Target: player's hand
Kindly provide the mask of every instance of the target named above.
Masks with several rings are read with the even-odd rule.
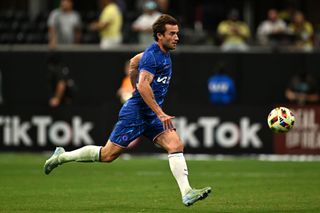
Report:
[[[299,93],[296,95],[298,103],[303,104],[306,102],[307,96],[308,95],[301,93]]]
[[[174,129],[174,124],[173,126],[172,120],[174,117],[175,116],[171,116],[164,114],[162,115],[159,116],[160,121],[164,124],[163,125],[164,130],[167,130]]]
[[[49,50],[53,50],[56,49],[57,45],[55,41],[53,40],[54,41],[50,41],[48,44],[48,46]]]
[[[99,22],[97,21],[90,23],[89,28],[91,31],[98,31],[100,26],[99,27]]]
[[[55,97],[54,97],[50,99],[49,102],[49,106],[54,107],[55,107],[59,106],[60,102],[60,99]]]

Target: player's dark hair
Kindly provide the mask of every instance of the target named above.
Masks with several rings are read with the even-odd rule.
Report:
[[[157,33],[164,34],[166,29],[165,26],[166,24],[173,25],[178,25],[178,21],[176,19],[169,15],[165,14],[163,14],[155,21],[152,27],[153,31],[153,36],[156,42],[158,40]]]

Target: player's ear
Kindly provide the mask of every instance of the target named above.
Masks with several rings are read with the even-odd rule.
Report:
[[[157,34],[158,39],[159,39],[164,36],[163,35],[163,34],[159,32]]]

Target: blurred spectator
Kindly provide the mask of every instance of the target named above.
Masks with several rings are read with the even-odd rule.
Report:
[[[268,12],[268,19],[262,22],[258,27],[257,32],[257,36],[260,44],[265,45],[270,45],[270,41],[272,40],[272,36],[275,36],[285,34],[287,31],[287,26],[285,22],[278,17],[278,13],[277,10],[273,9],[270,9]]]
[[[138,32],[139,43],[145,45],[149,45],[153,42],[154,42],[152,34],[152,26],[155,21],[161,16],[161,13],[157,11],[157,5],[154,1],[150,0],[149,0],[144,3],[143,10],[143,14],[142,14],[133,22],[132,27],[133,31]]]
[[[287,99],[291,102],[296,103],[302,105],[310,103],[316,103],[320,101],[319,88],[318,83],[315,77],[306,71],[301,71],[293,76],[291,79],[289,84],[285,92],[285,95]]]
[[[173,15],[172,14],[170,11],[170,1],[168,0],[156,0],[157,6],[158,4],[158,9],[161,13]]]
[[[143,11],[143,5],[146,0],[136,0],[135,3],[135,10],[140,12]]]
[[[122,31],[121,33],[122,28],[123,18],[122,14],[119,8],[116,3],[115,4],[113,0],[100,0],[101,5],[103,9],[103,10],[100,16],[99,21],[94,22],[90,24],[90,29],[94,31],[100,31],[100,46],[102,49],[106,49],[110,48],[115,47],[121,44],[122,40]]]
[[[63,64],[60,58],[57,54],[58,53],[52,53],[48,58],[47,64],[48,74],[48,78],[50,85],[50,89],[49,87],[50,93],[49,106],[52,107],[57,107],[63,104],[71,104],[75,94],[76,88],[76,86],[73,79],[71,78],[70,74],[70,70],[67,66]]]
[[[125,76],[122,81],[121,87],[119,88],[117,93],[120,98],[121,103],[125,103],[130,97],[131,99],[132,94],[134,90],[133,86],[132,86],[129,74],[129,65],[130,61],[127,61],[125,64],[124,70],[125,72]]]
[[[246,51],[248,48],[246,41],[250,36],[250,32],[249,28],[247,24],[239,20],[239,14],[238,10],[234,9],[233,9],[229,12],[228,17],[228,19],[221,22],[218,26],[218,35],[222,40],[222,45],[221,47],[223,51]]]
[[[295,47],[299,49],[307,51],[311,51],[313,48],[313,33],[314,33],[312,25],[310,22],[306,21],[304,16],[302,12],[296,12],[293,18],[293,22],[289,25],[288,29],[289,33],[296,35],[297,39],[295,43]]]
[[[288,5],[284,8],[285,9],[279,11],[279,18],[286,22],[286,24],[289,24],[292,20],[294,16],[294,15],[296,12],[297,11],[296,8],[297,5],[293,2],[288,1],[286,4]]]
[[[235,84],[232,78],[227,74],[225,66],[222,62],[221,64],[219,64],[218,68],[214,75],[211,76],[208,80],[208,86],[210,102],[214,104],[228,104],[232,103],[235,99],[236,95],[236,89]]]
[[[320,23],[317,23],[315,27],[315,42],[314,46],[317,48],[320,48]]]
[[[1,106],[4,102],[3,95],[3,77],[1,69],[0,70],[0,104]]]
[[[61,0],[60,4],[60,8],[53,10],[50,14],[48,20],[48,36],[49,48],[56,48],[57,44],[71,44],[80,42],[81,32],[81,19],[78,13],[73,10],[73,0]]]
[[[115,0],[115,2],[118,6],[123,16],[127,13],[127,4],[125,0]]]
[[[158,11],[163,14],[176,15],[178,14],[173,14],[173,13],[170,7],[170,1],[168,0],[153,0],[157,5]],[[151,0],[136,0],[135,6],[136,10],[140,12],[143,11],[143,7],[145,3],[146,2]]]

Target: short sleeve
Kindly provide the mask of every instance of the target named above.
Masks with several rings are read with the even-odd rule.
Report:
[[[228,34],[229,34],[229,29],[227,23],[228,22],[222,21],[218,26],[218,30],[217,30],[219,34],[223,35]]]
[[[80,28],[82,24],[81,22],[81,18],[79,14],[80,13],[75,12],[75,27]]]
[[[139,64],[139,72],[141,72],[143,70],[147,71],[153,74],[154,76],[156,72],[156,67],[157,67],[155,58],[153,54],[146,52],[148,53],[144,53],[141,60]]]
[[[143,17],[141,16],[140,16],[133,22],[132,26],[135,27],[141,27],[143,21]]]
[[[48,27],[54,27],[56,25],[56,21],[58,13],[55,9],[54,11],[51,12],[48,18],[48,19],[47,23]]]
[[[104,9],[100,17],[100,20],[98,21],[103,22],[111,22],[114,18],[115,16],[116,18],[116,9],[118,8],[114,7],[112,6],[114,5],[109,5],[111,6],[106,6],[108,7]]]

